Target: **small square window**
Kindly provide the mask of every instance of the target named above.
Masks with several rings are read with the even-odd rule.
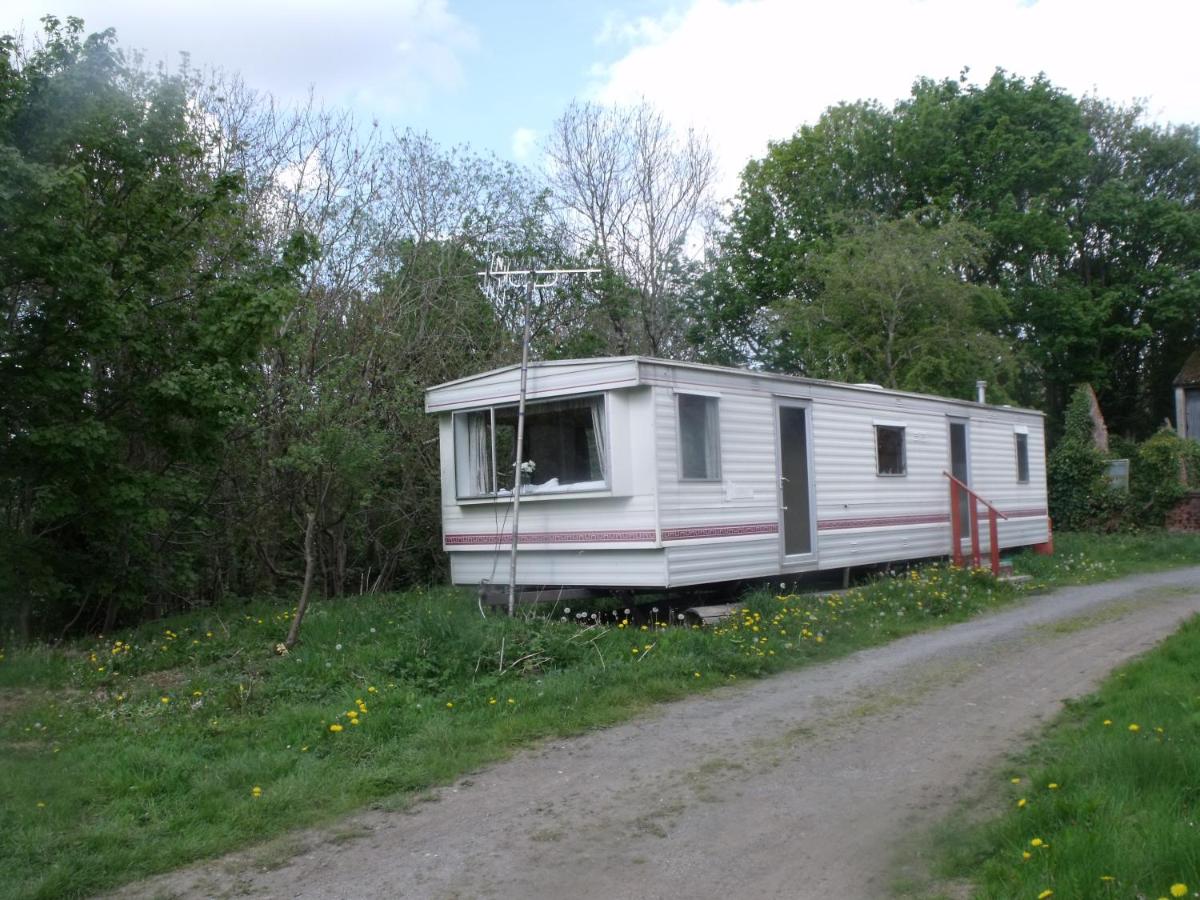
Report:
[[[680,394],[678,400],[680,477],[684,480],[698,480],[715,481],[720,479],[720,452],[718,410],[718,399],[714,397]]]
[[[877,456],[877,471],[879,475],[895,476],[904,475],[906,471],[905,448],[905,430],[904,426],[875,425]]]
[[[1016,433],[1015,438],[1017,473],[1017,479],[1018,483],[1029,483],[1029,475],[1028,435],[1023,433]]]

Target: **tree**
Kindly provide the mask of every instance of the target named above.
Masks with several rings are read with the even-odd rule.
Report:
[[[215,135],[189,101],[190,73],[150,75],[126,63],[110,31],[85,37],[81,20],[45,18],[45,44],[29,52],[8,37],[0,41],[0,308],[5,326],[0,342],[0,568],[20,602],[20,625],[26,633],[80,620],[110,626],[120,612],[193,592],[205,553],[205,504],[226,449],[225,439],[246,408],[253,362],[266,338],[295,299],[295,276],[312,249],[301,235],[287,242],[279,256],[264,249],[245,214],[244,183],[234,174],[214,170]]]
[[[808,375],[854,382],[879,382],[885,387],[971,397],[976,379],[985,378],[1004,395],[998,374],[1006,373],[1008,347],[996,334],[1005,310],[998,291],[972,282],[971,277],[982,256],[982,233],[961,223],[923,223],[913,216],[891,220],[874,219],[851,224],[808,263],[820,286],[810,299],[793,299],[781,306],[781,325]]]
[[[692,131],[678,138],[662,115],[644,103],[628,109],[573,102],[555,123],[547,147],[550,194],[573,252],[604,267],[607,273],[596,289],[597,299],[593,305],[603,317],[609,350],[619,353],[645,352],[657,356],[686,353],[683,289],[691,281],[685,248],[711,207],[711,189],[716,169],[708,141]]]
[[[867,102],[837,105],[747,166],[724,233],[706,276],[692,334],[702,357],[801,371],[806,364],[779,324],[782,307],[812,301],[822,286],[813,262],[824,257],[844,218],[876,217],[892,221],[916,214],[972,225],[985,236],[972,279],[1001,291],[1007,311],[1000,328],[1013,344],[1022,378],[1013,383],[1014,400],[1048,409],[1053,424],[1060,422],[1074,384],[1093,382],[1115,428],[1133,434],[1150,433],[1170,411],[1169,380],[1200,333],[1200,138],[1194,126],[1161,127],[1144,124],[1139,108],[1123,109],[1092,98],[1076,100],[1040,76],[1029,81],[997,70],[982,86],[955,79],[917,81],[910,97],[889,109]]]

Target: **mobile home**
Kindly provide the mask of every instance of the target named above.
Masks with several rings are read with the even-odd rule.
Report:
[[[642,357],[535,362],[529,366],[516,577],[518,585],[663,589],[948,555],[952,544],[951,474],[999,512],[997,546],[1007,549],[1049,541],[1043,415],[1035,411],[857,385]],[[520,367],[509,366],[428,389],[425,410],[439,417],[444,548],[449,554],[455,584],[508,583],[512,530],[512,496]],[[983,527],[980,542],[988,548],[988,528]]]

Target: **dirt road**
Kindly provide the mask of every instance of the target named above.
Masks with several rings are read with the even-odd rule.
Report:
[[[887,896],[893,879],[921,862],[915,836],[977,790],[1009,753],[1023,746],[1030,730],[1059,710],[1062,700],[1088,692],[1114,667],[1143,652],[1200,610],[1200,567],[1055,592],[997,614],[903,640],[831,663],[670,705],[626,725],[541,747],[474,775],[404,813],[362,813],[332,828],[151,880],[119,896],[166,897],[246,896],[280,898],[724,898],[861,898]]]

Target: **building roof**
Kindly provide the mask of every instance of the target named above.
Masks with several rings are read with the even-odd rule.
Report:
[[[1191,353],[1185,362],[1183,367],[1174,380],[1174,385],[1182,387],[1189,386],[1200,386],[1200,348]]]
[[[956,403],[960,405],[1010,410],[1044,416],[1040,411],[1009,406],[1005,407],[962,399],[883,388],[876,384],[850,384],[820,379],[754,370],[630,355],[624,356],[542,361],[530,361],[529,366],[529,396],[548,397],[586,389],[596,391],[595,379],[588,374],[603,371],[602,387],[610,389],[646,383],[647,368],[664,367],[700,373],[732,375],[758,382],[787,382],[832,387],[854,391],[868,391],[872,394]],[[479,406],[483,400],[515,402],[519,364],[513,364],[426,388],[426,412],[435,412]],[[573,384],[583,376],[583,386]]]

